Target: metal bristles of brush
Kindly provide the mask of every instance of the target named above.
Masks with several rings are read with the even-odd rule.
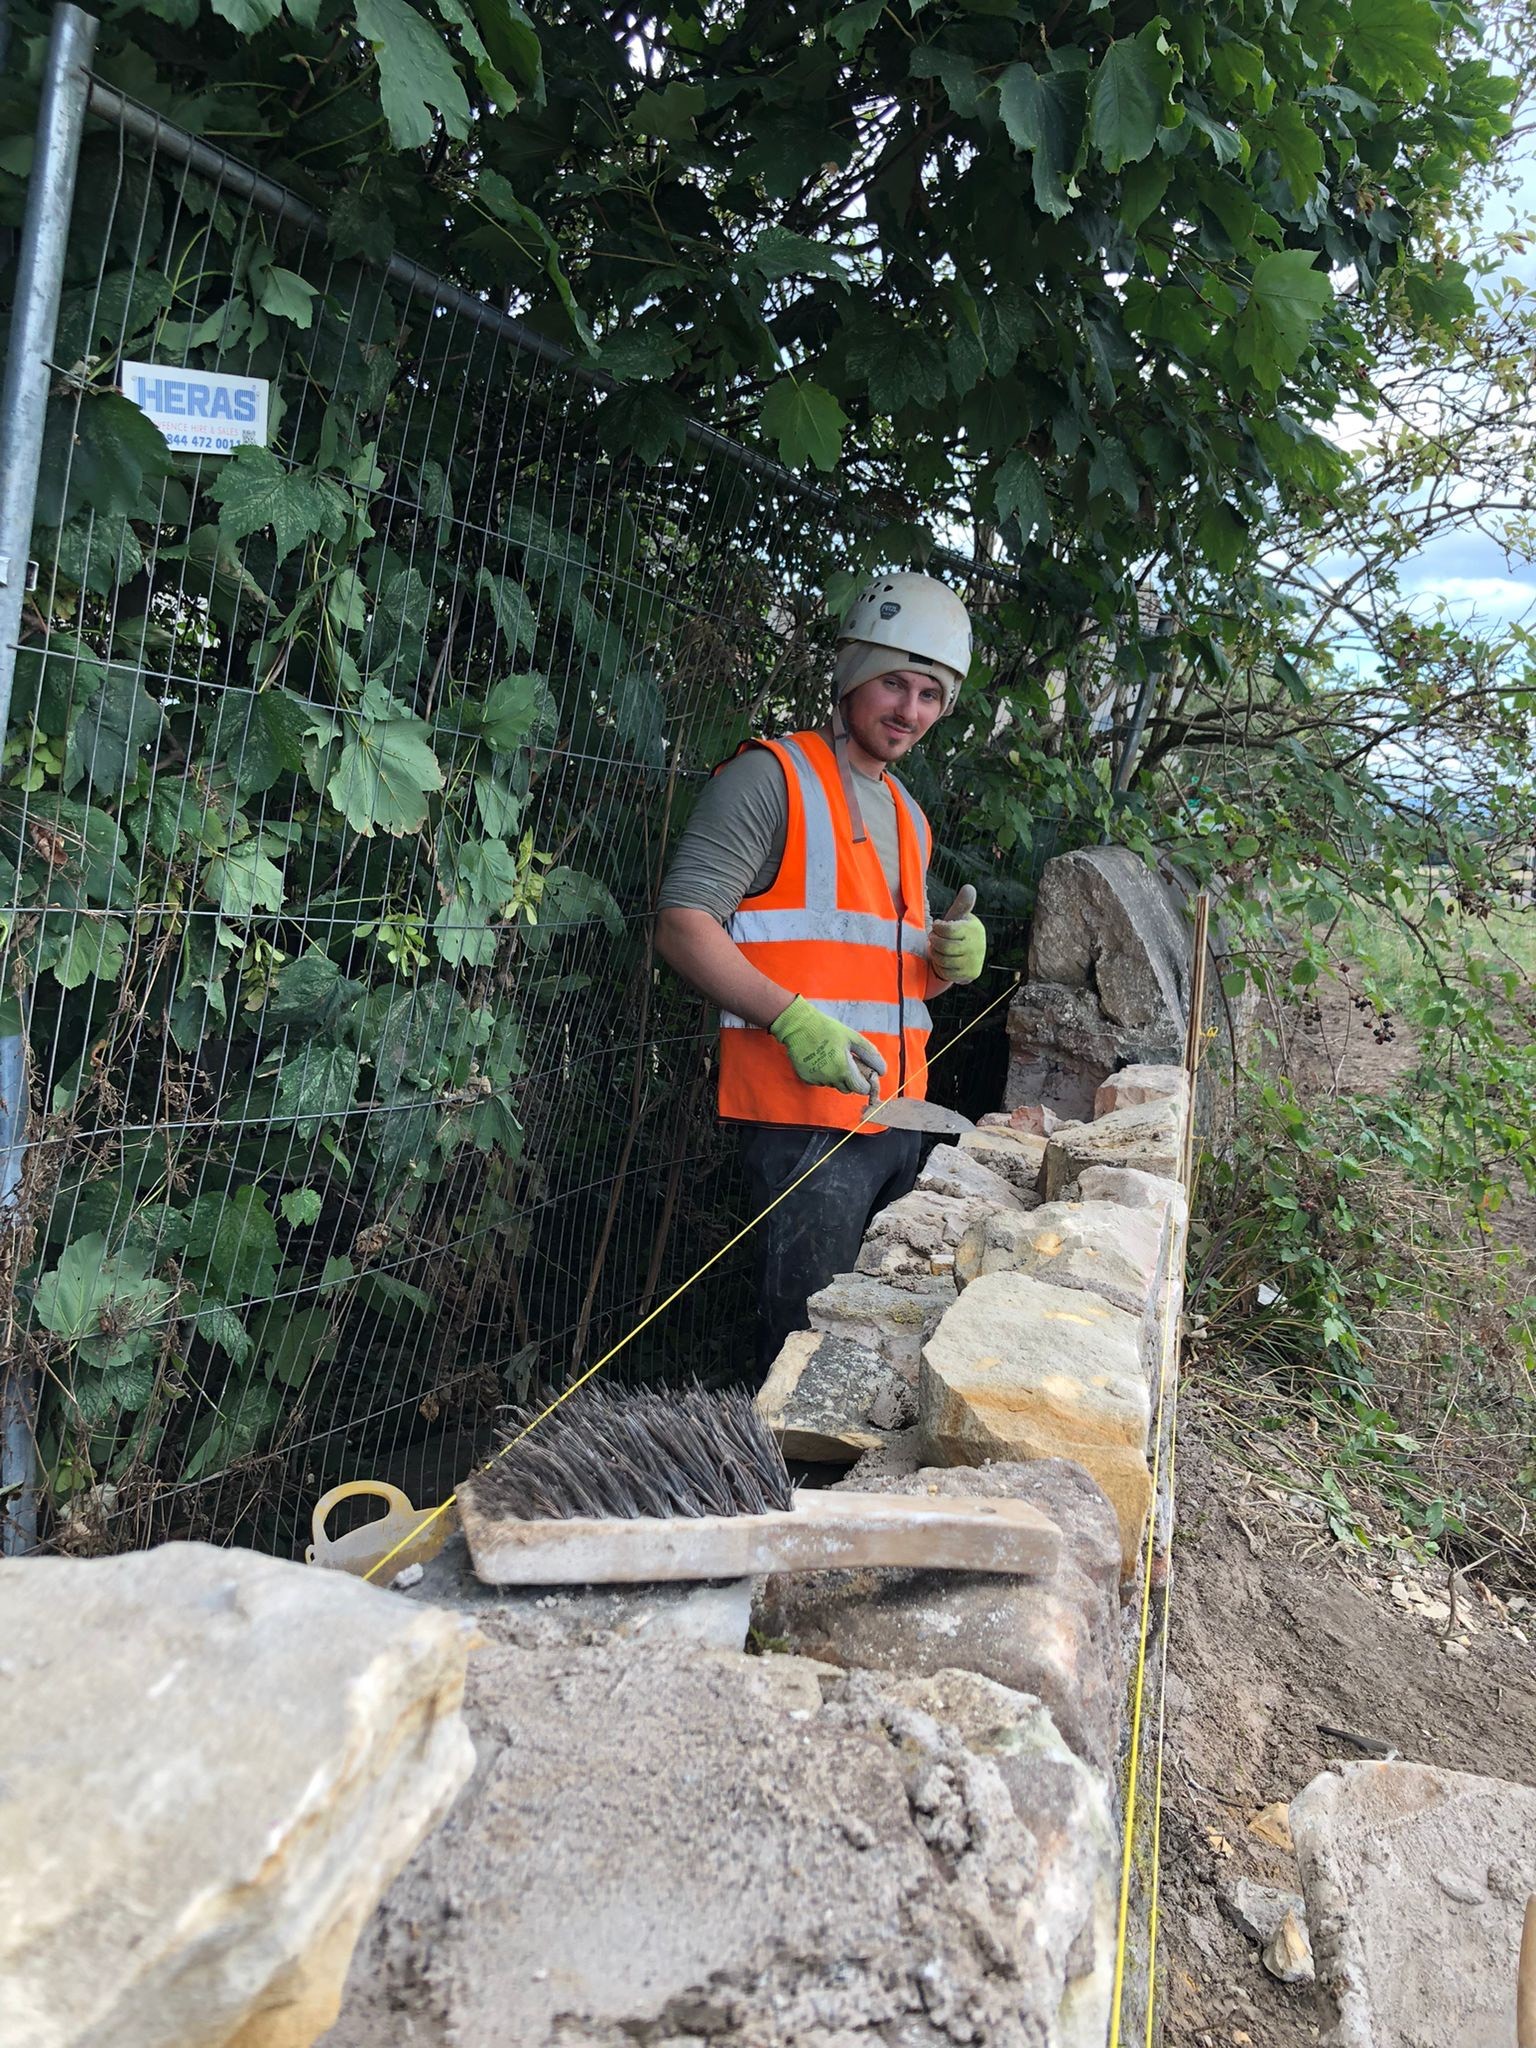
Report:
[[[547,1415],[530,1433],[516,1440],[538,1411],[512,1410],[499,1453],[469,1484],[481,1513],[520,1520],[617,1519],[753,1515],[792,1507],[794,1491],[778,1444],[745,1392],[704,1390],[613,1392],[593,1386],[579,1391]]]

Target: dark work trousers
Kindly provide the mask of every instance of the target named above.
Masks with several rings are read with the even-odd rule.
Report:
[[[817,1162],[824,1162],[756,1226],[757,1364],[760,1379],[766,1375],[788,1334],[806,1328],[806,1300],[838,1274],[853,1270],[866,1227],[874,1214],[913,1188],[921,1166],[923,1134],[892,1129],[853,1137],[834,1152],[842,1131],[801,1127],[742,1125],[740,1146],[754,1216]]]

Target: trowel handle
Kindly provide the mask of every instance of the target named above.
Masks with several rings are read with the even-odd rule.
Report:
[[[444,1516],[433,1517],[432,1509],[416,1509],[402,1489],[382,1481],[362,1480],[343,1483],[323,1495],[312,1512],[312,1542],[306,1551],[306,1562],[365,1576],[400,1544],[428,1524],[417,1540],[405,1542],[392,1562],[397,1571],[412,1563],[423,1563],[436,1553],[453,1525]],[[332,1540],[326,1532],[326,1519],[341,1501],[354,1496],[376,1496],[387,1502],[387,1513]]]

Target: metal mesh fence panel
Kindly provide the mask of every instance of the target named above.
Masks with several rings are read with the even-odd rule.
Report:
[[[38,511],[39,584],[26,610],[0,798],[7,1024],[29,1040],[32,1122],[9,1278],[15,1346],[35,1381],[38,1462],[53,1542],[108,1548],[178,1533],[296,1550],[313,1499],[340,1479],[377,1476],[437,1499],[473,1464],[497,1406],[563,1380],[626,1333],[740,1226],[735,1164],[713,1118],[713,1017],[654,957],[654,893],[695,787],[745,735],[820,716],[817,590],[848,545],[826,503],[707,434],[641,462],[612,427],[623,405],[491,308],[367,247],[366,223],[337,226],[99,87],[79,173]],[[750,1352],[745,1256],[685,1295],[614,1362],[627,1377],[731,1376]],[[227,421],[171,461],[118,386],[125,362],[151,364],[163,406],[183,369],[267,379],[270,446],[227,451]]]

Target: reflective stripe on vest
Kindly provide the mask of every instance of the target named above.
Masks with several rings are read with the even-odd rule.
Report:
[[[899,914],[872,842],[855,843],[833,747],[819,733],[803,732],[759,743],[775,754],[784,773],[788,800],[784,853],[770,888],[744,900],[726,928],[746,957],[770,978],[871,1040],[888,1063],[880,1093],[922,1099],[926,1096],[926,1043],[932,1022],[924,999],[929,983],[924,887],[932,835],[920,807],[892,776],[904,910]],[[720,1032],[720,1111],[723,1117],[758,1122],[847,1129],[860,1123],[868,1098],[800,1082],[786,1053],[768,1031],[724,1013]]]

